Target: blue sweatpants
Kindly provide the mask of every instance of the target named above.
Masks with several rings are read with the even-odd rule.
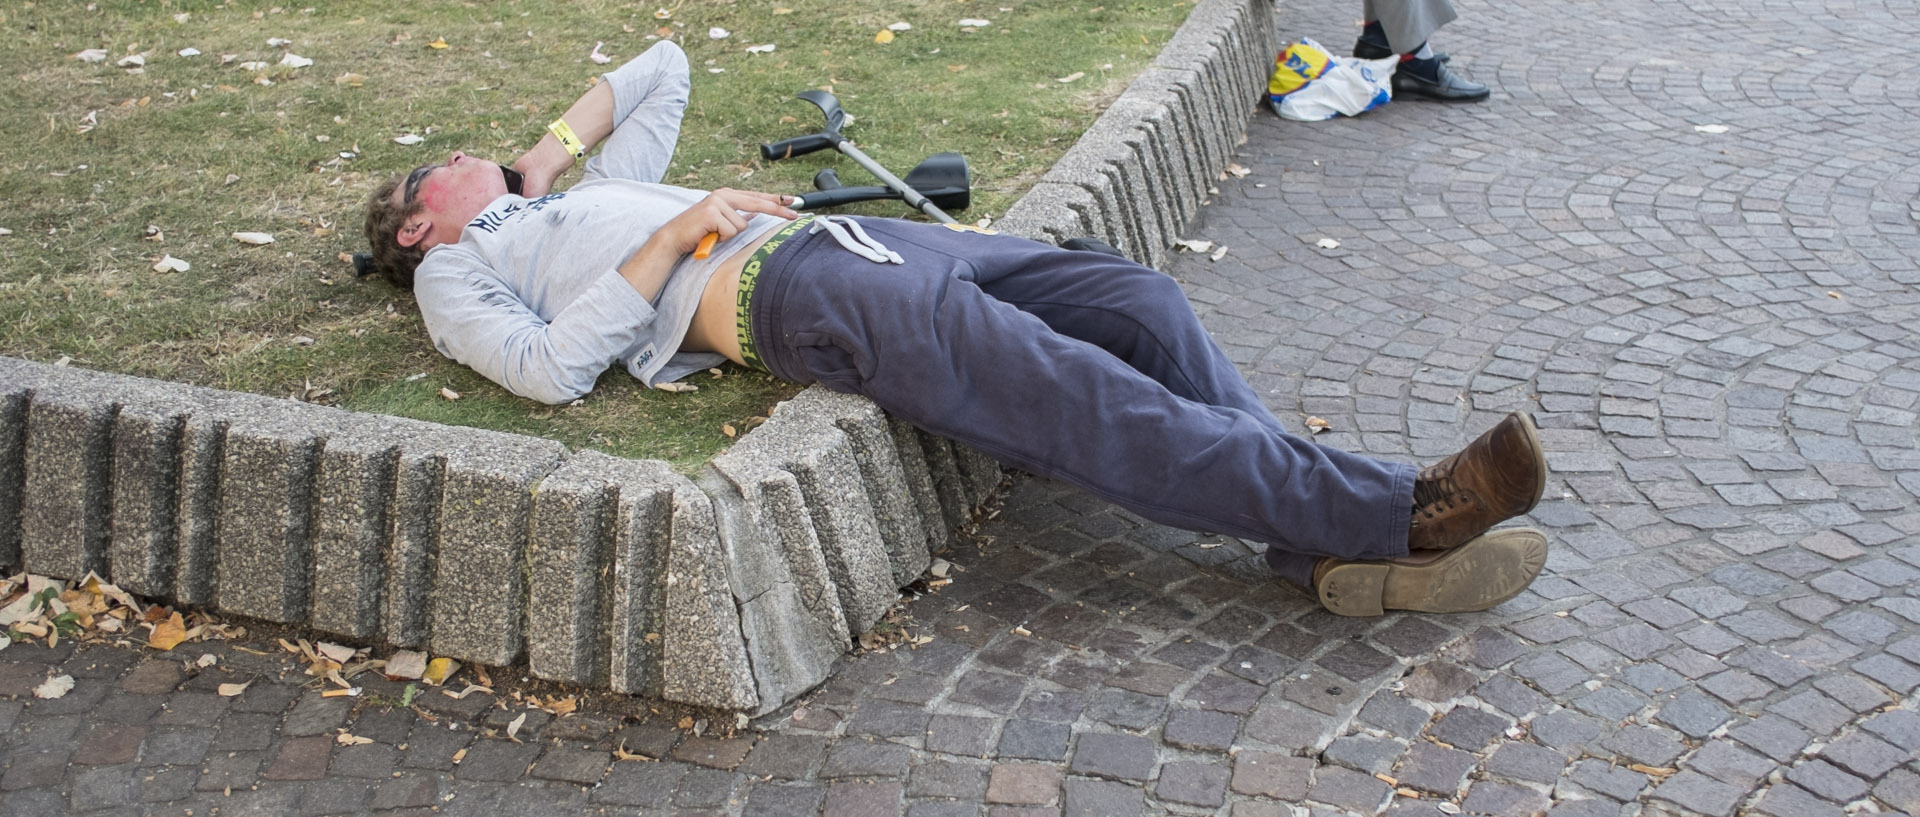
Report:
[[[1415,469],[1321,446],[1286,432],[1207,333],[1172,277],[1123,259],[1025,240],[893,219],[860,219],[865,230],[905,259],[902,265],[876,263],[854,255],[824,234],[802,235],[776,250],[763,266],[749,307],[754,344],[773,375],[868,397],[883,409],[929,432],[966,443],[1012,466],[1076,485],[1154,522],[1266,542],[1276,571],[1309,587],[1316,558],[1381,559],[1406,555]]]

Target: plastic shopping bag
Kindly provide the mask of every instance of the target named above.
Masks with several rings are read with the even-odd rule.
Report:
[[[1399,61],[1397,56],[1374,60],[1332,56],[1314,41],[1303,37],[1279,56],[1269,82],[1269,101],[1280,116],[1299,121],[1321,121],[1339,115],[1354,116],[1385,104],[1391,99],[1391,76]]]

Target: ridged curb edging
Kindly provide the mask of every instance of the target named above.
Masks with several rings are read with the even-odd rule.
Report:
[[[557,442],[0,357],[0,567],[74,579],[92,570],[135,594],[495,666],[526,659],[533,676],[753,714],[771,711],[821,682],[855,635],[871,627],[1000,481],[1000,466],[985,455],[890,419],[868,401],[812,387],[776,408],[768,421],[689,478],[660,463],[568,450]],[[1229,156],[1273,54],[1269,7],[1263,0],[1202,0],[1162,54],[1051,172],[995,226],[1047,241],[1078,235],[1102,236],[1140,260],[1158,265]]]
[[[995,224],[997,229],[1054,243],[1077,236],[1101,237],[1141,263],[1165,270],[1172,244],[1195,216],[1238,145],[1250,113],[1263,97],[1277,47],[1271,0],[1201,0],[1149,69],[1142,73],[1051,170]]]

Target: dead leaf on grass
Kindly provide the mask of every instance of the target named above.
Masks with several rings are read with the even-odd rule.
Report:
[[[874,41],[877,44],[887,44],[893,42],[896,34],[892,31],[883,29],[875,34]]]
[[[448,48],[449,46],[443,37],[438,37],[433,41],[426,44],[428,48],[439,50]]]

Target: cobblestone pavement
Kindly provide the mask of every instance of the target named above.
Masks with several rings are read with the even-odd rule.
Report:
[[[1919,810],[1920,688],[1920,445],[1920,236],[1920,82],[1908,67],[1920,20],[1913,1],[1617,0],[1605,3],[1467,3],[1439,46],[1496,91],[1491,103],[1453,107],[1400,101],[1361,119],[1304,126],[1257,115],[1234,178],[1190,234],[1231,248],[1217,263],[1189,255],[1175,268],[1209,325],[1284,419],[1327,418],[1326,443],[1417,463],[1452,450],[1510,408],[1537,413],[1555,476],[1532,520],[1554,540],[1548,571],[1528,593],[1486,614],[1338,619],[1266,574],[1245,544],[1153,526],[1058,484],[1018,479],[1003,510],[957,553],[955,581],[910,607],[926,645],[854,658],[817,694],[733,737],[691,737],[663,719],[533,715],[514,742],[495,736],[518,712],[426,695],[432,721],[379,699],[322,699],[279,659],[221,647],[217,668],[186,670],[182,658],[101,646],[0,651],[0,815],[647,814],[1014,815],[1289,814],[1815,815]],[[1339,3],[1283,9],[1284,30],[1345,46],[1356,10]],[[79,679],[67,698],[38,702],[27,691],[53,670]],[[217,683],[257,678],[238,699],[217,696]],[[615,760],[616,746],[660,761]],[[338,745],[340,727],[372,743]]]

